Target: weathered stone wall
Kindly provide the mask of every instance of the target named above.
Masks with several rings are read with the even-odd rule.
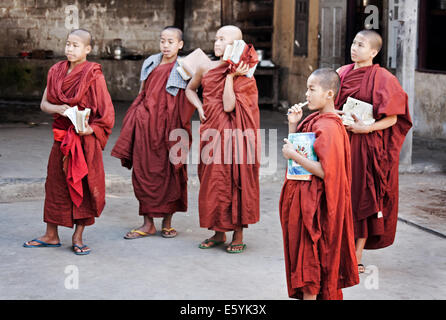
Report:
[[[46,86],[47,74],[50,67],[61,59],[44,59],[40,60],[36,59],[0,58],[0,96],[1,99],[19,99],[28,100],[41,99],[44,90]],[[100,59],[91,58],[90,61],[100,63],[105,77],[108,89],[113,100],[131,101],[135,99],[139,89],[140,84],[139,79],[140,71],[143,61]]]
[[[67,0],[2,0],[0,4],[0,29],[5,34],[0,40],[0,56],[15,56],[21,51],[29,51],[36,49],[53,50],[56,56],[63,55],[65,42],[67,34],[77,20],[79,26],[91,31],[95,40],[92,55],[106,55],[106,47],[116,38],[121,38],[123,46],[133,53],[148,54],[158,51],[159,34],[164,26],[173,24],[175,12],[173,0],[152,0],[112,1],[98,0],[94,1],[80,0],[71,1]]]
[[[197,48],[200,48],[207,52],[213,52],[213,44],[216,32],[221,24],[221,0],[191,0],[186,1],[185,14],[184,37],[185,43],[184,50],[189,50]]]
[[[129,1],[117,0],[113,1],[97,0],[93,1],[83,0],[0,0],[0,88],[0,98],[8,99],[40,99],[46,84],[46,74],[51,65],[64,58],[65,41],[68,33],[77,20],[80,27],[91,31],[94,38],[93,50],[88,59],[102,65],[108,88],[113,99],[122,100],[133,100],[138,92],[140,69],[143,61],[124,60],[120,61],[103,59],[107,54],[107,46],[112,45],[113,39],[120,38],[123,46],[128,52],[147,56],[159,51],[159,34],[163,27],[174,24],[175,18],[174,0],[135,0]],[[215,33],[220,26],[221,0],[187,0],[185,8],[185,22],[184,27],[185,49],[190,50],[199,47],[206,51],[212,52]],[[18,54],[23,51],[29,52],[36,49],[53,51],[55,59],[19,59]]]
[[[413,121],[414,121],[414,133],[420,136],[434,138],[446,138],[446,75],[442,74],[432,73],[415,72],[415,97]]]

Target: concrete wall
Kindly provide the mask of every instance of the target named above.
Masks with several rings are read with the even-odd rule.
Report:
[[[446,138],[446,74],[441,74],[431,73],[415,72],[415,91],[414,114],[414,133],[420,136],[432,138]]]
[[[142,60],[137,61],[121,60],[123,61],[100,59],[106,55],[106,47],[112,44],[114,38],[122,38],[122,44],[129,53],[136,53],[146,56],[159,52],[159,34],[163,27],[174,24],[175,14],[174,0],[151,0],[113,1],[97,0],[93,1],[83,0],[0,0],[0,58],[0,99],[40,99],[46,84],[46,74],[51,65],[64,58],[65,39],[73,23],[73,4],[77,9],[79,26],[92,32],[94,39],[94,48],[88,59],[99,63],[103,66],[103,70],[111,96],[117,100],[134,100],[139,87],[139,76]],[[206,51],[213,51],[213,41],[217,30],[220,26],[221,0],[187,0],[185,10],[184,37],[186,50],[200,47]],[[31,51],[37,49],[54,51],[55,59],[38,60],[17,58],[20,51]]]
[[[31,59],[7,58],[0,58],[0,94],[0,98],[5,99],[19,99],[28,100],[41,99],[44,90],[46,86],[47,74],[50,67],[61,59],[47,59],[43,60]],[[130,101],[134,100],[138,92],[140,83],[139,80],[140,71],[143,61],[100,59],[91,58],[89,61],[93,61],[101,64],[106,81],[108,89],[113,100],[117,100]]]
[[[167,25],[173,24],[175,12],[173,0],[150,0],[114,1],[98,0],[94,1],[80,0],[2,0],[0,4],[0,30],[5,33],[0,39],[0,56],[16,56],[21,50],[29,51],[35,49],[53,50],[56,55],[63,55],[65,41],[68,31],[73,27],[73,18],[77,15],[67,6],[72,5],[76,6],[79,26],[91,31],[95,40],[92,55],[104,55],[107,47],[115,38],[123,39],[122,44],[130,51],[142,54],[148,54],[157,50],[160,30]]]
[[[291,0],[282,0],[280,1],[275,1],[274,16],[273,51],[273,61],[277,64],[281,66],[280,85],[280,100],[286,100],[291,104],[305,100],[306,84],[307,77],[318,67],[318,43],[319,5],[319,1],[310,1],[309,14],[308,54],[308,56],[294,56],[294,23],[295,1]]]
[[[73,24],[73,18],[76,14],[69,5],[73,5],[78,9],[77,13],[79,26],[91,31],[95,40],[92,55],[102,56],[106,54],[106,48],[116,38],[121,38],[123,46],[131,52],[146,55],[159,51],[159,34],[163,27],[174,24],[175,13],[174,0],[150,0],[114,1],[98,0],[92,1],[80,0],[3,0],[0,3],[0,30],[4,33],[0,40],[0,56],[16,56],[21,51],[30,51],[34,49],[53,50],[56,56],[63,54],[66,37]],[[207,51],[212,51],[215,34],[220,25],[221,0],[188,0],[185,6],[185,50],[192,49],[199,47]]]
[[[185,44],[185,50],[200,48],[207,52],[213,52],[213,44],[216,33],[221,24],[221,0],[186,0],[184,34]]]

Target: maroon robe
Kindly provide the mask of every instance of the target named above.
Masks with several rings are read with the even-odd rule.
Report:
[[[124,166],[129,168],[133,167],[132,179],[135,195],[139,202],[139,214],[154,217],[163,217],[167,214],[187,211],[187,175],[186,158],[188,150],[192,142],[191,137],[190,119],[195,109],[187,100],[183,89],[179,90],[175,97],[166,91],[166,84],[175,62],[167,64],[162,64],[155,68],[146,80],[144,88],[132,104],[126,113],[120,135],[112,151],[112,156],[120,158]],[[169,136],[174,129],[184,129],[187,140],[181,140],[169,141]],[[170,161],[169,154],[173,147],[181,144],[177,154],[184,158],[179,162],[175,164]]]
[[[319,299],[343,299],[341,288],[349,287],[359,283],[358,271],[355,251],[354,234],[350,195],[351,174],[349,142],[347,134],[338,116],[332,113],[322,114],[315,112],[307,117],[297,128],[297,132],[314,132],[316,136],[314,148],[325,174],[323,180],[313,174],[311,181],[285,180],[280,199],[280,216],[283,233],[286,275],[289,297],[302,299],[304,292],[310,294],[317,294]]]
[[[336,108],[341,109],[349,96],[373,104],[374,118],[378,121],[386,116],[397,115],[397,123],[389,128],[366,134],[356,134],[349,132],[352,158],[352,204],[356,238],[367,238],[365,249],[375,249],[387,247],[393,243],[395,236],[398,212],[398,178],[399,156],[404,139],[412,124],[408,106],[408,97],[401,87],[396,77],[385,69],[376,64],[354,70],[353,64],[342,67],[339,72],[341,79],[341,88],[336,101]]]
[[[72,228],[74,224],[89,225],[94,223],[95,217],[99,217],[105,205],[105,177],[102,154],[114,123],[114,108],[99,64],[87,61],[78,65],[67,75],[70,64],[68,61],[62,61],[52,66],[48,73],[47,88],[47,98],[48,102],[59,105],[66,104],[72,107],[77,105],[79,109],[90,108],[91,112],[88,122],[95,133],[80,137],[74,132],[74,127],[68,118],[58,115],[54,115],[53,129],[55,140],[48,160],[48,172],[45,187],[44,222]],[[76,164],[82,163],[86,164],[86,171],[73,190],[73,181],[64,173],[64,154],[67,155],[68,171],[72,176],[76,177],[78,168],[85,170],[85,166]],[[65,148],[65,144],[75,144],[76,149]]]
[[[198,173],[200,181],[199,204],[200,227],[222,232],[231,231],[241,227],[246,227],[259,221],[259,195],[260,139],[259,135],[260,121],[258,102],[258,93],[255,79],[244,76],[234,78],[234,90],[236,98],[235,109],[229,113],[224,111],[223,102],[223,94],[228,67],[228,63],[224,63],[219,66],[208,71],[202,78],[203,96],[203,107],[206,119],[200,126],[200,162],[198,166]]]

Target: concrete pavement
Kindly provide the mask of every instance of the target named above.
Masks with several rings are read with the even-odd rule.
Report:
[[[227,254],[222,247],[204,250],[198,248],[198,244],[212,233],[207,230],[199,228],[197,206],[198,187],[189,187],[190,204],[188,213],[176,213],[172,222],[178,231],[178,237],[171,239],[162,238],[159,232],[154,236],[133,240],[124,240],[123,236],[128,230],[141,224],[142,218],[137,216],[138,206],[133,194],[108,194],[106,208],[96,224],[85,231],[85,242],[93,249],[89,256],[75,256],[70,249],[72,229],[60,228],[61,248],[22,248],[22,243],[44,233],[42,218],[43,201],[39,200],[0,204],[0,288],[0,299],[194,299],[203,300],[226,299],[230,300],[243,299],[264,300],[287,299],[281,230],[278,211],[278,200],[281,182],[272,182],[261,187],[261,219],[259,223],[251,226],[245,231],[246,252],[238,255]],[[445,240],[415,227],[399,222],[395,244],[385,249],[365,251],[363,262],[371,273],[361,275],[361,284],[344,290],[344,298],[361,300],[378,299],[446,299],[446,259]],[[70,279],[76,271],[78,275],[78,289]],[[160,221],[156,220],[156,227],[160,230]]]
[[[0,299],[287,299],[281,232],[278,210],[278,203],[285,165],[281,152],[281,139],[286,136],[287,127],[283,113],[266,110],[261,111],[262,129],[276,129],[277,135],[265,135],[279,141],[269,153],[269,140],[265,143],[266,156],[272,163],[264,163],[261,178],[261,219],[259,223],[248,228],[244,234],[248,249],[242,255],[228,255],[223,249],[201,250],[197,248],[199,242],[210,236],[210,232],[199,228],[197,207],[198,183],[195,165],[189,165],[189,211],[174,215],[174,225],[180,234],[175,239],[164,239],[160,235],[136,240],[123,240],[123,235],[129,230],[140,225],[142,220],[137,214],[138,206],[131,187],[130,171],[121,167],[118,160],[109,155],[117,138],[124,113],[129,103],[114,103],[117,110],[117,122],[104,154],[104,161],[107,179],[107,205],[97,223],[86,230],[85,241],[92,249],[92,253],[86,257],[74,255],[70,249],[72,229],[59,228],[63,247],[30,249],[20,247],[24,242],[44,234],[43,213],[43,184],[46,174],[46,165],[52,141],[50,126],[51,118],[34,107],[35,103],[18,102],[20,112],[7,112],[13,106],[0,103],[2,114],[0,121],[0,257]],[[363,261],[371,273],[361,275],[361,285],[344,290],[345,299],[445,299],[446,269],[446,211],[446,176],[443,172],[445,155],[444,141],[438,141],[434,144],[422,143],[414,150],[414,165],[400,176],[400,218],[409,223],[399,222],[395,244],[386,249],[365,251]],[[79,289],[71,289],[69,280],[77,271],[79,276]]]

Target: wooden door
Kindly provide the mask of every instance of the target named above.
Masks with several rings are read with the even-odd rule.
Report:
[[[328,67],[336,69],[345,63],[345,45],[346,23],[347,0],[320,0],[319,38],[320,46],[319,63],[319,67]]]

